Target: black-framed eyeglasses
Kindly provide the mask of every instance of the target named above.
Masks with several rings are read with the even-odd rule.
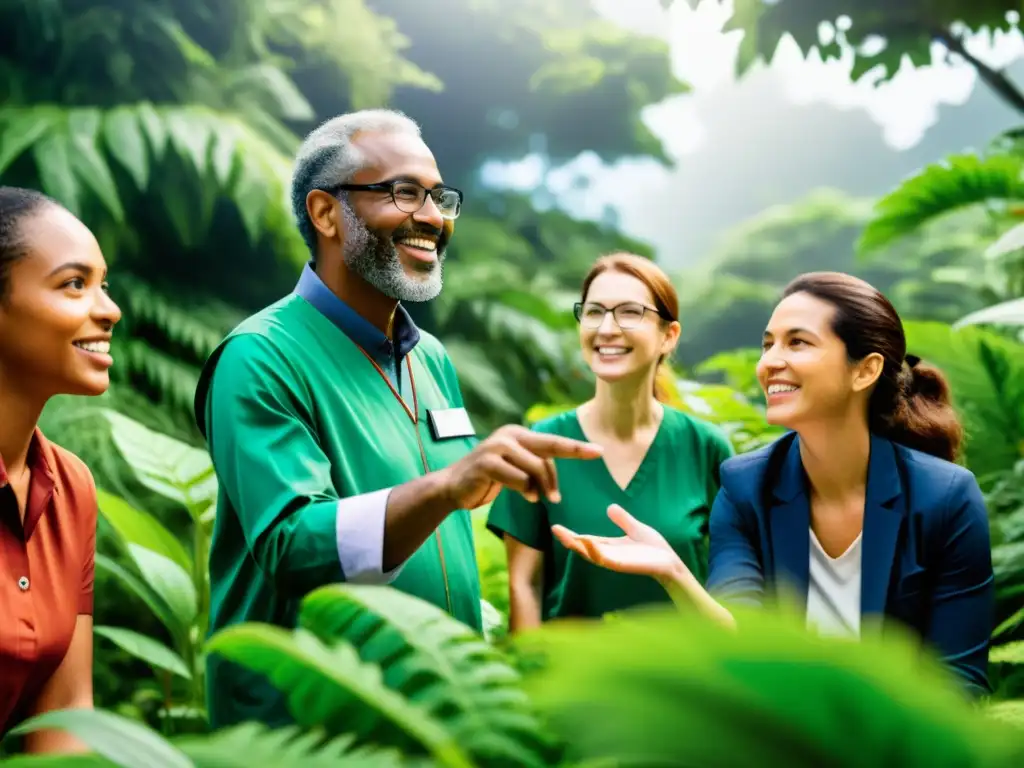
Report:
[[[671,322],[672,318],[657,308],[648,306],[638,302],[627,302],[608,308],[593,302],[582,303],[576,302],[574,306],[574,315],[577,321],[585,328],[596,329],[600,327],[606,315],[611,312],[618,326],[623,330],[630,330],[639,327],[643,320],[646,313],[651,312],[664,320]]]
[[[389,193],[394,204],[401,211],[412,214],[418,212],[424,205],[428,195],[432,198],[443,218],[454,220],[460,215],[463,197],[463,193],[454,187],[439,185],[431,189],[427,189],[417,182],[408,180],[397,180],[366,184],[343,184],[332,187],[328,191],[332,193],[339,191],[373,191]]]

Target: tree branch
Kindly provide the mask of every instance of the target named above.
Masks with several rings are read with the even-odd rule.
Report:
[[[929,30],[933,38],[944,45],[949,52],[957,54],[974,67],[980,79],[1006,103],[1020,113],[1024,113],[1024,95],[1005,74],[1003,70],[996,70],[978,59],[966,50],[963,39],[955,36],[948,30],[937,28]]]
[[[924,19],[916,18],[900,18],[890,20],[885,23],[865,30],[863,37],[874,35],[884,38],[889,42],[901,33],[926,34],[933,40],[942,43],[949,53],[957,54],[974,67],[980,79],[1000,98],[1009,106],[1018,112],[1024,114],[1024,94],[1005,74],[1003,70],[996,70],[967,51],[962,37],[957,37],[950,30]]]

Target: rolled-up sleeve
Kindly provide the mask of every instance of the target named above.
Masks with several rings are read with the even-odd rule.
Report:
[[[400,565],[390,571],[383,571],[383,554],[384,530],[387,504],[392,488],[377,491],[339,500],[336,519],[336,535],[339,558],[348,582],[367,584],[386,584],[392,582],[404,567]]]
[[[380,572],[388,490],[343,499],[333,484],[330,459],[323,453],[301,382],[291,375],[291,368],[266,339],[255,335],[243,335],[225,344],[213,376],[207,404],[208,443],[219,482],[235,510],[247,547],[260,567],[281,590],[302,595],[322,585],[341,581],[386,582],[397,574]]]

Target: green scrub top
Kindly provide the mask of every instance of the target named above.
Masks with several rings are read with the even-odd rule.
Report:
[[[407,358],[400,401],[385,378],[349,337],[302,297],[292,294],[243,322],[213,354],[203,370],[196,396],[196,420],[207,439],[219,483],[217,510],[210,546],[210,633],[241,622],[260,622],[295,628],[301,599],[318,586],[345,581],[337,549],[336,522],[339,499],[396,486],[451,464],[472,450],[476,437],[435,438],[429,426],[428,411],[463,407],[455,370],[439,341],[425,331]],[[482,628],[480,587],[469,511],[458,510],[447,517],[432,536],[408,559],[390,586],[436,605],[478,631]],[[283,697],[264,677],[212,654],[207,660],[207,703],[213,729],[251,719],[274,727],[290,722]]]
[[[588,461],[554,460],[562,499],[558,505],[546,500],[531,504],[519,494],[505,489],[494,501],[488,520],[488,528],[501,538],[506,533],[525,544],[544,553],[542,620],[571,617],[599,617],[607,613],[671,600],[665,589],[652,578],[615,572],[594,565],[564,547],[552,535],[550,527],[557,523],[583,535],[620,536],[624,534],[607,516],[608,505],[618,503],[634,517],[659,531],[702,584],[707,578],[707,534],[709,514],[719,487],[719,464],[733,454],[731,444],[716,427],[666,405],[662,422],[645,458],[625,490],[617,485],[603,459]],[[586,441],[575,410],[546,419],[532,427],[537,431]]]

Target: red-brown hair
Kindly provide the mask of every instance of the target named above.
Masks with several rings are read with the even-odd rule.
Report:
[[[635,254],[624,252],[616,252],[601,257],[595,263],[584,279],[581,291],[581,302],[585,302],[592,282],[601,274],[607,272],[618,272],[632,276],[644,284],[652,292],[655,307],[661,312],[663,317],[669,317],[673,321],[678,320],[679,309],[677,292],[666,274],[651,260]],[[665,402],[670,398],[656,375],[654,386],[654,395],[660,402]],[[659,367],[664,358],[659,359]]]

